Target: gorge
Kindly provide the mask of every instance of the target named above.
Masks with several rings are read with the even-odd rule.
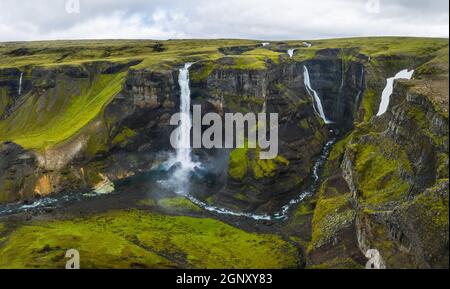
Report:
[[[54,43],[27,43],[24,49],[15,43],[1,44],[0,52],[0,266],[51,268],[62,266],[64,259],[60,252],[67,248],[81,248],[88,267],[154,268],[365,268],[368,252],[378,252],[386,268],[448,268],[448,43],[447,39],[399,38],[386,37],[306,41],[262,42],[250,40],[88,41],[65,41]],[[201,114],[214,113],[223,116],[227,113],[279,113],[279,155],[273,159],[261,159],[259,146],[230,149],[191,148],[192,108],[201,104]],[[181,112],[176,150],[170,144],[170,117]],[[94,252],[100,239],[102,246],[112,246],[106,258]]]

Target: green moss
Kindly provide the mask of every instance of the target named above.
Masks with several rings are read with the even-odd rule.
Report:
[[[0,117],[4,113],[6,109],[11,103],[11,99],[9,93],[9,89],[6,87],[0,87]]]
[[[69,80],[60,80],[55,88],[46,93],[46,97],[29,97],[25,103],[7,119],[0,122],[0,141],[14,141],[25,148],[42,150],[68,139],[93,120],[121,89],[126,73],[121,73],[113,75],[99,75],[94,78],[92,82],[85,80],[70,80],[70,89],[65,85],[69,85]]]
[[[116,135],[112,142],[113,146],[114,145],[124,142],[129,139],[135,136],[136,134],[136,132],[132,130],[127,127],[125,127],[120,133]]]
[[[436,75],[448,73],[449,53],[449,48],[448,46],[436,52],[433,59],[422,65],[417,69],[416,74],[419,77],[423,75]]]
[[[228,172],[229,174],[233,179],[240,180],[244,179],[247,173],[248,167],[248,160],[247,156],[248,148],[237,148],[230,153],[230,158]]]
[[[447,178],[449,178],[449,158],[448,154],[444,153],[440,153],[438,159],[438,167],[437,171],[438,173],[438,178],[442,179]]]
[[[326,262],[308,267],[307,269],[315,269],[319,270],[326,269],[365,269],[362,265],[358,263],[354,260],[350,258],[341,258],[337,257],[333,259]]]
[[[300,121],[299,126],[300,127],[304,129],[309,129],[310,127],[308,119],[304,118],[306,119],[302,119],[304,120]]]
[[[344,138],[338,141],[333,147],[329,155],[328,160],[332,161],[340,159],[345,152],[346,147],[348,143],[349,143],[353,136],[353,134],[349,134]]]
[[[340,229],[350,225],[349,224],[353,221],[354,213],[350,203],[351,197],[351,194],[340,195],[329,198],[322,198],[317,202],[312,223],[313,232],[312,230],[312,239],[308,247],[308,251],[311,251],[320,247],[328,243]]]
[[[278,168],[281,166],[289,166],[289,161],[285,158],[280,155],[273,159],[264,160],[259,158],[261,150],[258,145],[256,149],[249,149],[247,143],[245,148],[238,148],[234,150],[230,153],[229,170],[228,169],[229,174],[232,178],[237,180],[241,180],[245,178],[249,169],[253,172],[254,179],[258,179],[274,177]]]
[[[442,184],[448,184],[449,180],[447,179],[442,179],[437,181],[436,185],[428,190],[428,192],[419,195],[413,200],[412,205],[414,207],[414,212],[420,213],[420,221],[425,222],[429,220],[432,222],[429,224],[428,233],[439,232],[445,231],[446,227],[448,232],[449,218],[449,204],[448,195],[444,198],[435,193],[446,189],[441,188]]]
[[[117,211],[81,219],[45,222],[32,222],[17,229],[0,248],[0,268],[64,268],[66,250],[73,248],[80,250],[82,268],[164,268],[171,267],[194,268],[292,268],[297,266],[297,251],[293,246],[274,235],[248,233],[212,219],[185,217],[171,217],[147,213],[134,211]]]
[[[364,110],[364,121],[367,122],[377,113],[377,104],[379,100],[378,96],[375,91],[371,90],[367,90],[364,94],[362,104],[362,106]]]
[[[215,67],[215,63],[212,61],[205,61],[201,63],[201,68],[198,70],[193,70],[190,74],[190,78],[192,82],[201,82],[207,79],[208,76],[214,71]]]
[[[245,194],[241,193],[237,193],[239,194],[235,194],[233,197],[238,200],[243,201],[247,201],[248,199],[248,198]]]
[[[404,152],[392,143],[386,144],[383,147],[371,145],[358,145],[354,147],[357,150],[356,165],[355,169],[358,175],[358,186],[362,193],[362,197],[366,203],[376,206],[389,202],[399,201],[407,196],[409,189],[409,184],[401,176],[401,169],[411,173],[411,167]],[[388,157],[384,149],[395,152],[392,156]]]
[[[432,127],[431,121],[428,119],[425,113],[422,109],[421,107],[416,106],[412,106],[407,109],[407,116],[411,119],[415,121],[417,126],[425,136],[429,138],[434,144],[437,147],[441,146],[442,143],[445,143],[445,135],[444,137],[440,137],[436,135],[432,132],[430,128]],[[447,138],[447,143],[448,141],[448,136],[446,136]]]
[[[404,37],[368,37],[366,38],[351,38],[331,39],[310,41],[313,45],[313,49],[322,49],[332,47],[336,48],[349,49],[358,48],[358,52],[372,57],[375,62],[377,58],[395,55],[400,55],[408,57],[420,57],[442,49],[448,46],[448,39],[442,38],[426,38]],[[290,45],[298,42],[289,42]]]
[[[183,197],[176,197],[174,198],[165,198],[157,201],[158,206],[159,206],[165,209],[175,211],[179,211],[183,212],[184,211],[201,212],[203,210],[189,200]]]
[[[139,200],[137,203],[137,205],[141,206],[150,207],[156,207],[157,205],[157,201],[154,199],[149,198],[147,199]]]

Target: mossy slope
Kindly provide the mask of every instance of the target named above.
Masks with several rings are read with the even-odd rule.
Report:
[[[67,250],[73,248],[80,250],[82,268],[164,268],[171,267],[194,268],[292,268],[297,266],[297,249],[277,236],[248,233],[212,219],[185,217],[172,217],[133,210],[131,211],[118,211],[81,219],[44,222],[36,222],[22,226],[11,234],[0,248],[0,268],[63,268],[65,263],[64,255]]]

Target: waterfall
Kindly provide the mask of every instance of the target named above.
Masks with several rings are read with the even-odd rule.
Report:
[[[21,95],[22,88],[23,72],[21,72],[19,82],[18,95]]]
[[[360,99],[364,89],[364,79],[365,73],[364,66],[362,66],[361,69],[361,77],[359,85],[359,90],[355,99],[355,107],[354,111],[356,112],[358,110]]]
[[[376,116],[380,116],[382,115],[387,111],[389,104],[390,100],[390,96],[392,95],[394,87],[394,81],[398,79],[405,79],[409,80],[413,77],[414,70],[409,71],[405,69],[396,74],[395,76],[387,79],[387,83],[382,93],[380,107],[379,106],[379,111]]]
[[[189,170],[194,168],[196,164],[192,162],[191,155],[191,130],[192,126],[191,105],[191,94],[190,90],[189,69],[193,63],[186,63],[183,68],[179,69],[179,84],[181,92],[180,99],[180,110],[181,116],[179,128],[178,143],[176,154],[176,162],[180,163],[182,169],[187,169]]]
[[[268,42],[263,42],[261,45],[264,47],[268,46],[271,44]]]
[[[306,47],[310,48],[312,45],[312,44],[307,42],[303,42],[303,45]]]
[[[287,53],[291,59],[293,57],[296,50],[297,49],[289,49],[288,48]]]
[[[333,122],[327,119],[324,112],[320,97],[319,97],[317,93],[311,86],[309,72],[306,66],[304,66],[304,81],[308,94],[312,97],[313,97],[316,104],[316,106],[313,105],[317,113],[318,113],[325,123],[325,124],[329,124],[333,123]],[[317,105],[317,110],[316,108]]]

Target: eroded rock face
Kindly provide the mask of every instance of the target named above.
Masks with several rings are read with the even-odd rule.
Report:
[[[17,201],[20,199],[31,197],[34,191],[34,184],[36,180],[37,161],[32,153],[26,151],[19,146],[13,143],[0,143],[0,202],[12,202]]]
[[[273,164],[258,161],[255,152],[251,152],[246,156],[251,164],[243,177],[235,178],[227,174],[220,176],[219,190],[215,190],[214,201],[218,204],[249,211],[270,212],[288,200],[308,183],[308,177],[315,159],[326,141],[328,132],[314,111],[313,100],[304,87],[303,65],[309,66],[313,86],[321,94],[327,113],[336,119],[336,126],[344,131],[350,128],[355,112],[355,92],[359,91],[363,78],[361,65],[351,62],[346,64],[336,55],[322,54],[318,59],[305,62],[289,62],[269,65],[265,70],[215,69],[202,79],[191,77],[192,103],[202,105],[202,113],[215,112],[222,114],[226,112],[258,113],[264,110],[268,113],[277,112],[279,116],[280,159]],[[170,70],[152,71],[146,69],[128,70],[123,88],[105,108],[103,112],[80,131],[76,136],[54,147],[36,153],[39,168],[49,176],[37,175],[38,196],[49,190],[54,194],[67,186],[73,189],[91,188],[97,183],[100,172],[113,180],[147,171],[156,163],[161,162],[164,157],[161,153],[173,151],[170,145],[170,134],[174,128],[169,125],[170,117],[179,110],[178,68]],[[53,90],[58,89],[56,81],[68,82],[69,95],[80,93],[76,85],[70,84],[71,78],[75,84],[96,74],[118,73],[134,63],[124,64],[100,63],[87,64],[83,67],[64,67],[47,70],[40,68],[32,70],[32,85],[28,88],[34,91],[34,97],[49,98]],[[221,162],[226,155],[212,151],[195,150],[194,154],[213,163],[219,157]],[[202,70],[202,62],[192,65],[192,74]],[[45,186],[43,180],[49,181],[50,186]],[[205,199],[211,196],[202,194]],[[226,61],[226,57],[217,62]]]
[[[448,124],[444,116],[437,111],[426,96],[415,94],[409,90],[405,83],[397,82],[389,111],[381,117],[374,119],[361,131],[354,136],[348,145],[341,164],[342,174],[353,196],[354,206],[357,212],[356,225],[358,243],[362,252],[372,249],[377,249],[388,268],[448,268]]]
[[[230,173],[224,187],[214,196],[214,202],[224,206],[252,212],[274,212],[307,185],[312,166],[328,137],[328,131],[321,123],[313,107],[313,99],[307,92],[304,82],[304,65],[308,66],[313,76],[312,83],[326,104],[324,111],[335,118],[337,127],[344,132],[351,127],[356,110],[356,91],[361,91],[364,78],[362,66],[349,61],[348,67],[344,67],[341,59],[334,60],[322,56],[320,59],[303,62],[284,63],[279,65],[269,65],[269,69],[252,71],[235,69],[229,70],[215,69],[206,78],[192,83],[193,102],[216,112],[238,112],[242,113],[255,112],[279,113],[279,155],[284,159],[268,163],[261,162],[253,151],[249,150],[242,159],[237,161],[238,165],[243,163],[247,164],[242,174],[234,175],[233,160],[230,164]],[[202,71],[203,67],[199,64],[192,67],[193,72]],[[266,167],[276,167],[268,171],[264,171]]]

